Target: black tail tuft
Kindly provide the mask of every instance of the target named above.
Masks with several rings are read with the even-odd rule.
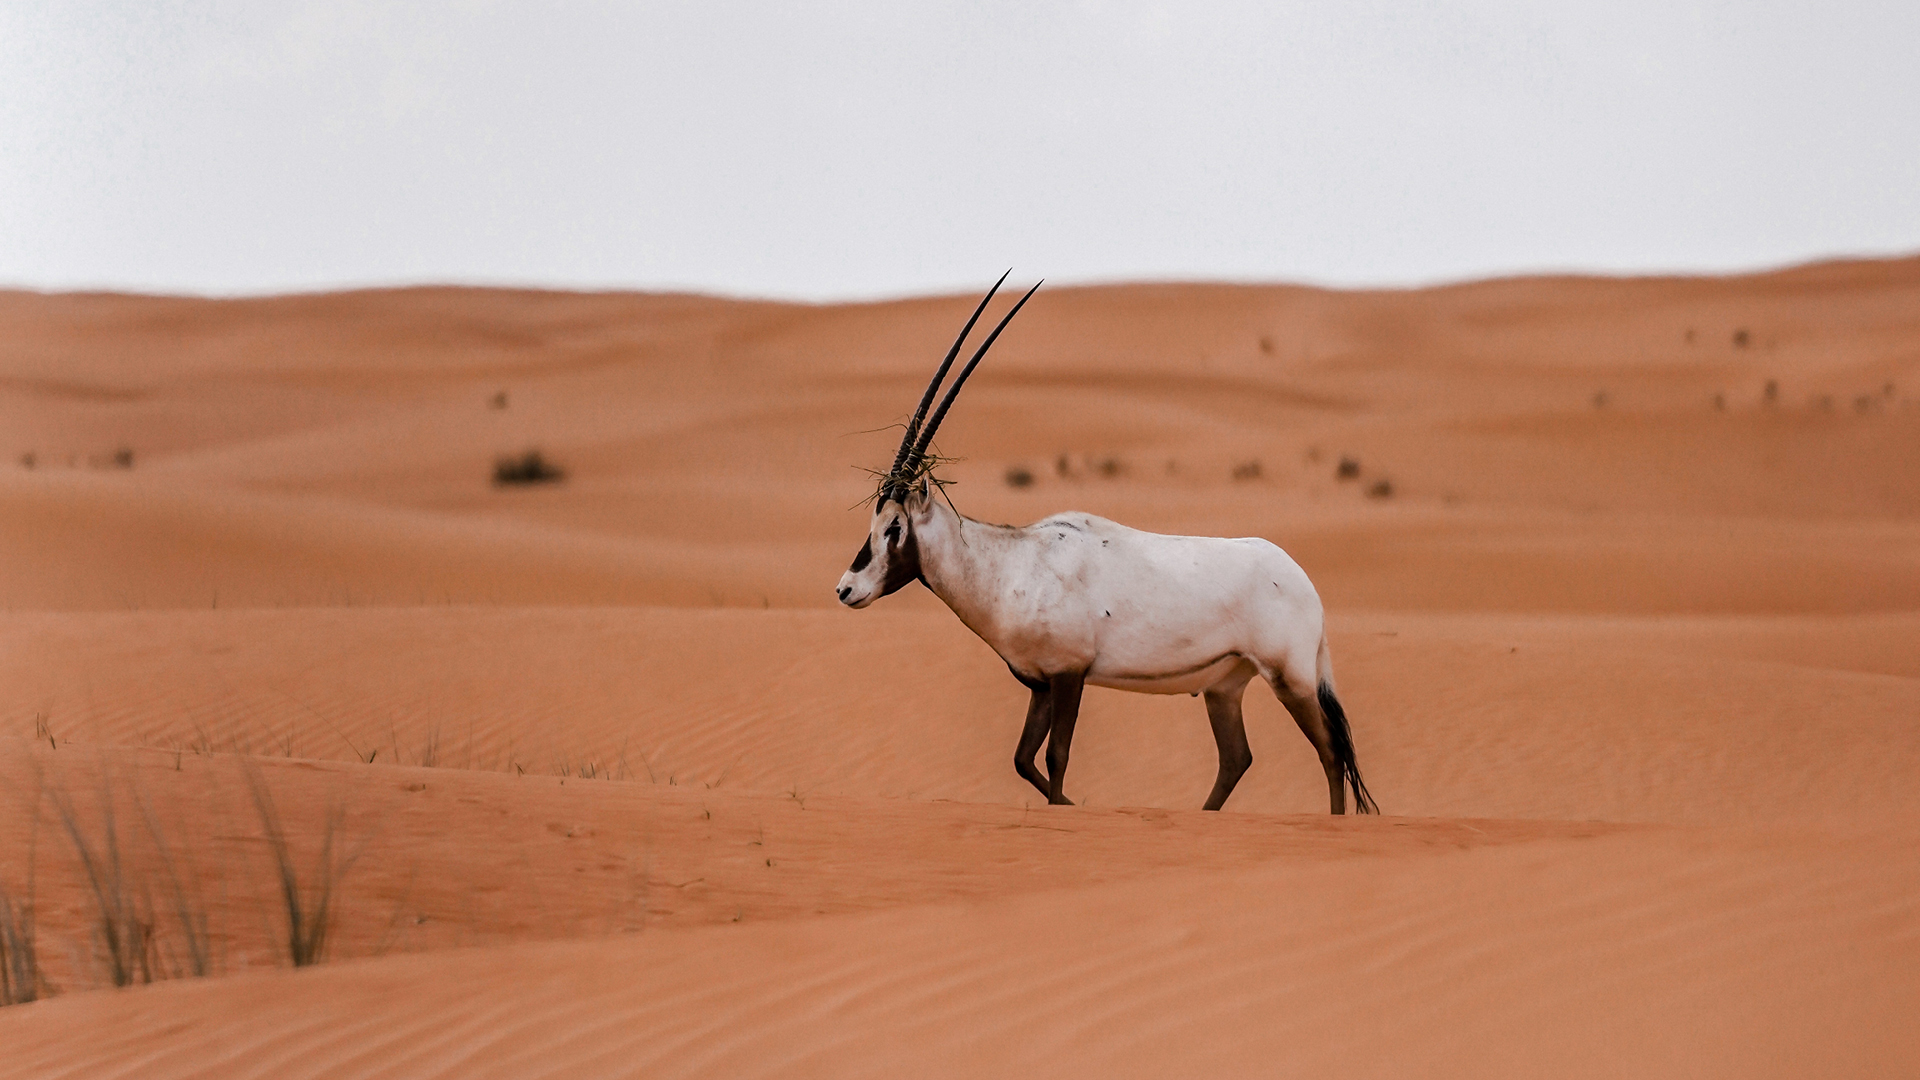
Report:
[[[1363,814],[1379,813],[1378,807],[1373,801],[1361,777],[1355,756],[1349,725],[1343,708],[1329,685],[1323,682],[1318,685],[1318,701],[1326,721],[1333,752],[1347,782],[1354,794],[1357,812]]]

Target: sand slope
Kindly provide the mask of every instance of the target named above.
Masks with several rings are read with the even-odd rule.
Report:
[[[231,301],[0,293],[0,892],[33,901],[50,999],[0,1010],[4,1076],[309,1076],[1198,1075],[1897,1075],[1919,1069],[1915,850],[1920,821],[1920,259],[1834,263],[1725,279],[1520,279],[1386,293],[1188,285],[1045,290],[1008,333],[939,437],[961,510],[1013,522],[1072,507],[1165,531],[1268,536],[1303,563],[1327,600],[1334,662],[1382,820],[1329,820],[1313,755],[1273,700],[1248,695],[1255,764],[1223,815],[1199,814],[1215,757],[1198,701],[1090,692],[1067,784],[1078,808],[1045,808],[1008,765],[1026,696],[993,654],[917,586],[859,614],[838,609],[830,589],[862,535],[868,482],[970,297],[822,307],[686,297],[429,288]],[[152,924],[162,974],[190,967],[180,908],[203,920],[211,978],[109,990],[96,881],[111,836],[128,905]],[[337,887],[329,964],[290,973],[271,835],[257,791],[277,813],[308,900],[328,864]],[[491,486],[494,457],[536,447],[568,473],[557,486]]]

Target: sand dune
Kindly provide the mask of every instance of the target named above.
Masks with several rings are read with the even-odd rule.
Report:
[[[1911,870],[1886,872],[1911,846],[1860,835],[1843,844],[1710,833],[1533,842],[1440,854],[1366,856],[1174,875],[1003,900],[633,936],[608,942],[512,946],[343,964],[300,976],[270,974],[170,985],[133,994],[56,999],[9,1028],[9,1075],[462,1076],[782,1076],[1001,1075],[1030,1068],[1066,1076],[1265,1075],[1277,1067],[1349,1075],[1804,1075],[1835,1070],[1897,1075],[1920,1049],[1907,1019],[1918,972]]]
[[[995,656],[917,586],[855,614],[830,596],[865,527],[860,500],[970,297],[820,307],[688,297],[433,288],[239,300],[0,292],[0,892],[33,901],[50,999],[0,1010],[1,1076],[999,1075],[1034,1068],[1061,1075],[1903,1075],[1919,1063],[1914,849],[1920,814],[1920,264],[1919,259],[1834,263],[1724,279],[1511,279],[1405,292],[1190,285],[1046,289],[1002,340],[939,438],[961,510],[1014,522],[1073,507],[1157,530],[1273,538],[1309,570],[1328,605],[1334,663],[1381,820],[1329,820],[1313,754],[1274,701],[1248,695],[1255,764],[1223,815],[1198,813],[1215,761],[1199,702],[1091,691],[1066,785],[1081,807],[1045,808],[1008,765],[1026,696]],[[110,991],[97,891],[61,814],[99,855],[114,836],[129,898],[155,925],[154,964],[183,973],[182,904],[204,919],[211,977]],[[329,964],[287,973],[280,887],[255,782],[274,806],[309,890],[331,834],[339,890]],[[561,484],[497,488],[493,461],[535,447],[567,473]]]

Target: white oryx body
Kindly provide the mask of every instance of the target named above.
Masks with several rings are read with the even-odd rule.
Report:
[[[1032,291],[1008,313],[958,376],[930,420],[926,411],[971,328],[994,293],[990,290],[937,372],[908,428],[893,466],[881,479],[867,540],[836,589],[841,603],[858,609],[916,580],[925,584],[1001,657],[1033,695],[1015,757],[1016,771],[1055,803],[1067,803],[1062,786],[1083,686],[1089,684],[1137,692],[1204,694],[1221,764],[1206,809],[1220,809],[1251,762],[1241,711],[1242,692],[1255,675],[1266,681],[1315,747],[1328,780],[1331,812],[1342,814],[1349,785],[1361,813],[1373,809],[1355,760],[1348,723],[1333,689],[1320,598],[1303,570],[1280,547],[1260,538],[1231,539],[1153,534],[1080,512],[1057,514],[1025,527],[993,525],[967,519],[938,498],[929,452],[930,441],[965,380]],[[1033,759],[1044,741],[1048,773],[1040,774]]]
[[[1192,694],[1249,674],[1313,691],[1323,674],[1319,669],[1323,614],[1318,595],[1303,570],[1280,548],[1264,539],[1175,536],[1143,532],[1085,513],[1061,513],[1020,529],[966,520],[937,500],[913,523],[922,580],[1020,676],[1037,681],[1056,671],[1081,671],[1089,684],[1143,693]]]

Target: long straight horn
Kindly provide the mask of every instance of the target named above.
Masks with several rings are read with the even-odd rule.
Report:
[[[926,389],[914,416],[907,427],[891,470],[888,475],[892,477],[898,476],[914,445],[922,423],[941,383],[945,378],[967,337],[990,301],[1012,271],[1010,267],[987,293],[965,325]]]
[[[916,467],[927,451],[933,437],[964,383],[1007,325],[1042,284],[1038,282],[1011,309],[982,344],[949,388],[941,403],[928,422],[906,463],[909,469]]]

